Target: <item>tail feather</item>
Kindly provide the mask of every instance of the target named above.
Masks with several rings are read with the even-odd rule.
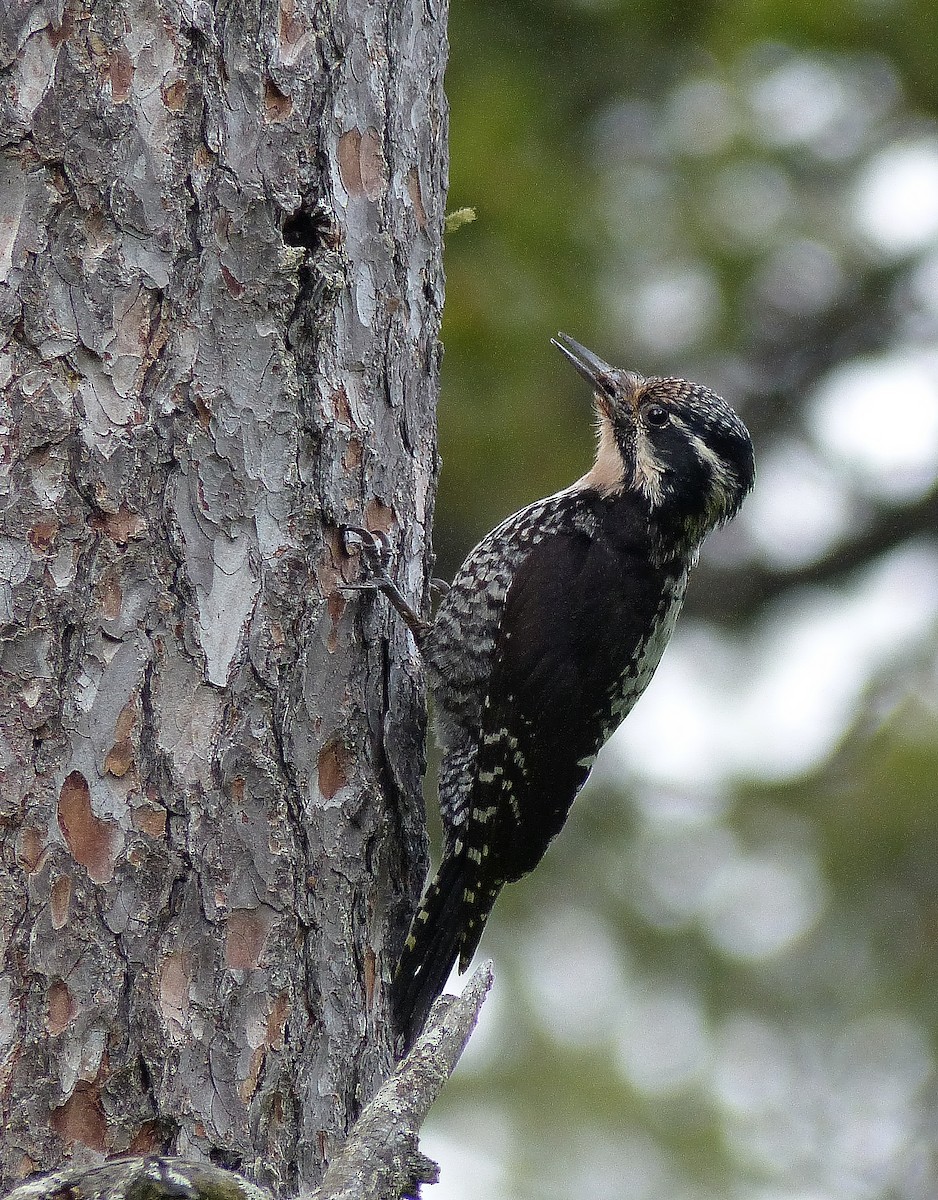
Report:
[[[413,920],[407,940],[398,963],[392,987],[392,1004],[396,1030],[404,1036],[405,1048],[409,1048],[416,1039],[434,1001],[441,992],[459,953],[462,938],[465,882],[463,862],[457,857],[446,855]]]
[[[433,1003],[443,990],[454,964],[459,960],[460,971],[465,970],[477,946],[487,917],[495,897],[482,906],[472,888],[465,856],[445,854],[438,872],[428,889],[414,919],[398,964],[392,987],[392,1005],[396,1031],[404,1037],[405,1049],[409,1049],[422,1029]]]

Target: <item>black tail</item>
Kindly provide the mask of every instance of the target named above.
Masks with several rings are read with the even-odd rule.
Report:
[[[411,1047],[421,1030],[434,1001],[440,994],[456,961],[460,959],[460,970],[465,970],[477,945],[495,895],[480,913],[479,897],[473,892],[466,893],[470,886],[465,856],[445,854],[438,872],[429,887],[415,916],[397,967],[392,987],[392,1006],[396,1031],[404,1037],[405,1050]]]
[[[392,989],[392,1004],[396,1030],[403,1035],[407,1050],[416,1039],[434,1001],[441,992],[459,953],[462,939],[465,881],[464,864],[460,857],[445,855],[437,874],[431,883],[414,918],[397,967]]]

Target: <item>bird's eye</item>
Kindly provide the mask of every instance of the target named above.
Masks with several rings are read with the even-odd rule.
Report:
[[[656,403],[650,403],[643,407],[642,414],[646,422],[650,425],[658,427],[666,425],[669,420],[669,413],[667,409],[661,405]]]

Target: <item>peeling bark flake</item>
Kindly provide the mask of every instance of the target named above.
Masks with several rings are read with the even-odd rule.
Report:
[[[291,98],[280,91],[269,78],[265,83],[264,100],[265,122],[269,124],[285,121],[293,111],[293,102]]]
[[[53,1130],[68,1144],[80,1143],[96,1151],[106,1151],[106,1122],[98,1091],[91,1084],[79,1083],[69,1099],[62,1105],[51,1112],[50,1121]]]
[[[51,1035],[56,1036],[65,1030],[75,1015],[77,1010],[65,982],[59,979],[54,981],[50,986],[47,992],[47,1010],[46,1027]]]
[[[425,229],[427,222],[427,216],[424,206],[420,187],[419,174],[415,167],[408,172],[406,180],[408,194],[411,200],[418,229]]]
[[[55,879],[50,891],[50,915],[54,930],[62,930],[68,922],[72,891],[72,880],[69,875],[61,874]]]
[[[227,920],[225,946],[225,965],[232,970],[252,970],[259,965],[268,931],[272,923],[273,915],[268,909],[240,910],[234,909],[228,915]]]
[[[330,654],[334,654],[339,649],[339,634],[342,617],[347,607],[347,602],[341,593],[337,589],[328,597],[327,606],[331,624],[327,642],[327,648]]]
[[[350,757],[347,750],[339,740],[333,740],[325,744],[319,754],[318,765],[318,777],[319,789],[325,799],[330,801],[348,782],[348,772]]]
[[[356,471],[361,466],[363,455],[363,447],[361,442],[358,438],[352,437],[349,440],[343,455],[343,467],[348,472]]]
[[[91,809],[90,792],[87,780],[79,771],[72,771],[66,778],[60,791],[58,805],[58,822],[72,857],[87,870],[92,880],[97,883],[109,883],[114,871],[114,846],[116,839],[116,829],[113,822],[95,817]]]
[[[305,17],[298,13],[294,0],[279,0],[279,26],[280,60],[285,65],[293,65],[299,58],[312,38]]]
[[[115,573],[110,572],[103,577],[99,590],[102,617],[109,621],[114,621],[120,616],[123,598],[123,594],[120,582]]]
[[[115,729],[115,740],[104,761],[104,770],[116,777],[123,777],[134,762],[134,749],[131,737],[137,718],[137,704],[135,699],[124,706],[119,715]]]
[[[276,997],[268,1015],[266,1043],[271,1049],[278,1050],[283,1048],[284,1041],[283,1036],[286,1023],[292,1008],[289,996],[286,992],[282,992]]]
[[[239,1094],[243,1102],[247,1104],[256,1091],[261,1071],[266,1059],[266,1049],[262,1046],[257,1046],[252,1053],[247,1075],[239,1089]]]
[[[44,519],[36,522],[29,531],[28,538],[31,545],[40,553],[45,554],[50,550],[58,532],[58,523],[53,519]]]
[[[389,533],[394,523],[395,517],[394,509],[377,498],[373,498],[368,504],[365,515],[366,527],[371,533],[380,532]]]
[[[221,272],[225,282],[228,291],[233,298],[240,298],[244,293],[245,289],[243,285],[224,264],[221,264]]]
[[[332,391],[330,396],[333,406],[334,418],[338,424],[351,428],[355,427],[347,392],[344,386],[340,386]]]
[[[32,874],[38,866],[42,852],[45,847],[45,839],[43,833],[37,828],[30,826],[24,826],[20,831],[16,846],[17,850],[17,860],[27,873]]]
[[[358,196],[364,194],[364,187],[362,177],[361,158],[362,135],[359,129],[353,128],[342,134],[338,140],[337,157],[342,182],[350,196]]]
[[[143,1123],[127,1148],[126,1155],[146,1156],[165,1148],[165,1133],[159,1122],[152,1121]]]
[[[190,1001],[189,992],[191,964],[191,957],[187,952],[178,951],[168,953],[161,962],[158,981],[158,999],[160,1011],[172,1042],[180,1042],[188,1024],[189,1006]]]
[[[121,505],[117,512],[97,512],[92,515],[91,526],[94,530],[102,532],[117,545],[127,545],[131,540],[139,538],[146,529],[146,522],[140,515]]]
[[[380,134],[374,127],[369,127],[361,139],[361,177],[363,190],[369,200],[376,201],[383,196],[387,188],[388,175],[387,164],[383,152]]]
[[[110,56],[108,65],[109,69],[108,73],[112,98],[115,103],[125,103],[130,96],[134,72],[133,63],[125,47],[121,45],[116,48]]]
[[[168,84],[164,84],[161,90],[162,99],[166,108],[174,112],[180,112],[184,110],[186,105],[188,90],[184,79],[178,79]]]
[[[363,135],[358,128],[349,129],[339,137],[337,155],[342,181],[351,197],[363,195],[370,201],[377,201],[385,194],[388,184],[388,169],[382,146],[381,138],[376,128],[368,126]]]
[[[134,809],[134,818],[135,826],[142,832],[153,838],[161,838],[166,835],[167,815],[165,808],[153,807],[144,805]]]

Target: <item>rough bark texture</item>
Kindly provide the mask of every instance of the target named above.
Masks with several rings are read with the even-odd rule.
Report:
[[[422,678],[411,639],[383,601],[339,590],[358,565],[344,555],[338,528],[346,522],[389,532],[401,589],[417,604],[426,596],[428,531],[436,473],[434,426],[445,174],[444,6],[407,0],[192,2],[44,2],[7,5],[0,34],[0,296],[4,506],[0,534],[0,837],[0,1124],[0,1184],[10,1186],[32,1171],[129,1152],[209,1157],[281,1192],[312,1184],[391,1064],[383,988],[422,875]]]
[[[367,1105],[341,1150],[331,1161],[321,1186],[312,1193],[301,1191],[300,1196],[315,1200],[397,1200],[418,1195],[420,1184],[438,1181],[439,1167],[418,1150],[418,1134],[429,1109],[454,1070],[474,1028],[493,978],[490,962],[478,968],[459,996],[441,996],[435,1003],[425,1029],[410,1052]],[[67,1170],[36,1177],[7,1194],[6,1200],[270,1200],[271,1193],[230,1171],[178,1158],[138,1157],[113,1159],[106,1165],[83,1170]]]

